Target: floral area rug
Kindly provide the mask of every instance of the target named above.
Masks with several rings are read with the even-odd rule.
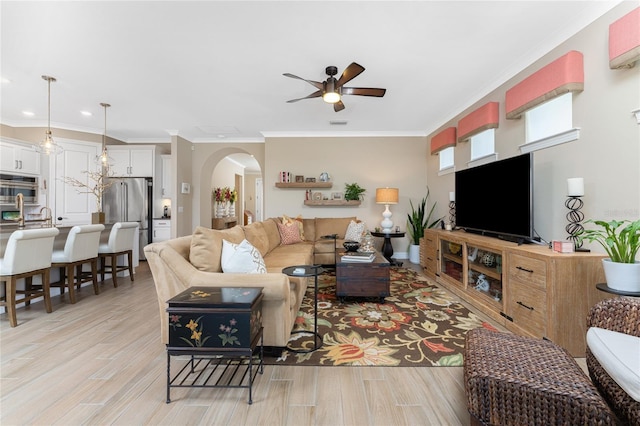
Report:
[[[335,294],[335,272],[330,270],[319,276],[318,311],[318,332],[323,338],[323,346],[318,350],[308,353],[298,353],[285,349],[279,358],[265,357],[265,364],[280,365],[338,366],[463,366],[463,351],[466,331],[480,327],[496,330],[462,305],[462,303],[431,281],[412,270],[399,267],[391,267],[391,295],[382,303],[377,299],[346,299],[342,304]],[[314,286],[310,282],[293,330],[313,331],[314,317]],[[313,346],[313,335],[309,333],[294,333],[290,341],[290,346],[296,348],[309,348]]]

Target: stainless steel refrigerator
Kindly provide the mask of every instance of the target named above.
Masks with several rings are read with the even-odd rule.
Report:
[[[151,178],[120,178],[115,180],[115,183],[108,188],[103,195],[103,209],[105,213],[105,219],[106,223],[124,222],[138,222],[140,234],[139,237],[139,259],[145,259],[143,249],[145,245],[151,243],[152,211],[152,198],[153,190]]]

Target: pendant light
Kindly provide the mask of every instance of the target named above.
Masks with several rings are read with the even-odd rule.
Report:
[[[63,149],[60,145],[56,144],[52,137],[51,126],[51,97],[50,92],[51,82],[56,82],[56,79],[54,77],[43,75],[42,78],[48,82],[48,125],[46,133],[45,138],[40,144],[35,147],[36,151],[48,155],[52,154],[56,155],[61,153]]]
[[[112,159],[108,155],[106,143],[107,133],[107,108],[111,106],[110,104],[106,103],[99,103],[104,109],[104,131],[102,139],[102,149],[101,154],[96,157],[96,163],[101,165],[107,168],[109,167]]]

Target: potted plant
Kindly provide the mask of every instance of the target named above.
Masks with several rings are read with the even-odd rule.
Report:
[[[424,235],[424,229],[434,227],[440,222],[442,218],[432,220],[432,216],[437,203],[433,203],[427,215],[427,204],[430,192],[427,187],[427,194],[415,208],[410,199],[411,212],[408,215],[408,224],[407,228],[411,242],[409,254],[410,262],[417,264],[419,263],[419,241]]]
[[[361,200],[362,195],[366,190],[358,185],[356,182],[351,184],[345,184],[344,198],[346,201],[353,200],[357,201]]]
[[[601,245],[609,256],[608,260],[603,258],[603,265],[608,287],[617,290],[631,292],[640,292],[640,262],[635,259],[640,248],[640,219],[633,222],[626,220],[619,221],[615,220],[608,222],[600,220],[589,220],[584,223],[592,223],[599,228],[593,229],[584,229],[578,235],[579,241],[596,242]]]

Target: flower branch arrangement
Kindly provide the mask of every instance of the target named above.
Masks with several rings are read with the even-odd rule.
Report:
[[[94,195],[96,199],[96,211],[101,214],[102,210],[102,200],[104,191],[114,184],[117,178],[109,180],[106,179],[113,178],[113,172],[106,171],[84,171],[80,172],[87,175],[88,179],[85,181],[70,177],[62,177],[63,182],[76,188],[76,191],[80,194],[85,193]]]

